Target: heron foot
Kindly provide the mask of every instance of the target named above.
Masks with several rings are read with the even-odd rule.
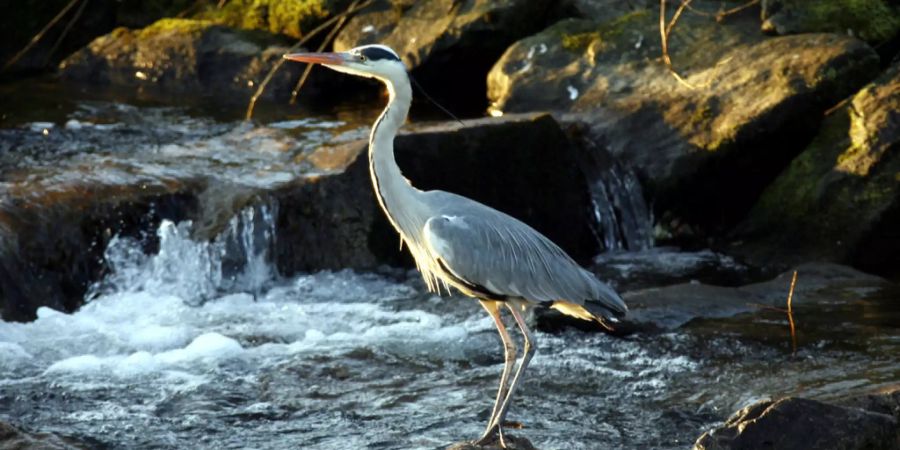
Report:
[[[483,446],[495,445],[506,450],[507,446],[501,425],[495,424],[493,426],[489,426],[485,431],[480,438],[473,442],[474,445],[480,446],[485,447]]]

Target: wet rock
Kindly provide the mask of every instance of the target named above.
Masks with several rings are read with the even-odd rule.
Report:
[[[578,260],[586,263],[600,248],[591,230],[590,199],[584,177],[577,164],[574,147],[550,115],[524,115],[497,119],[469,120],[463,128],[454,122],[403,133],[395,140],[395,155],[405,176],[420,189],[442,189],[476,199],[527,222],[556,242]],[[350,164],[338,175],[323,177],[315,182],[286,189],[276,195],[282,210],[278,225],[279,245],[278,266],[287,273],[317,269],[346,267],[371,268],[378,264],[410,264],[408,254],[399,252],[399,238],[382,213],[372,192],[366,141],[358,141],[336,148],[321,149]]]
[[[498,450],[502,449],[515,450],[538,450],[528,439],[514,436],[504,433],[504,435],[506,446],[502,447],[497,443],[485,445],[476,445],[470,442],[465,442],[454,444],[448,447],[447,450]]]
[[[97,448],[98,442],[90,443],[74,438],[51,433],[31,432],[25,430],[7,423],[0,421],[0,450],[77,450]]]
[[[274,63],[288,50],[279,45],[280,40],[268,33],[245,31],[218,25],[211,21],[191,19],[163,19],[141,30],[118,28],[106,35],[100,37],[67,58],[60,65],[61,75],[66,79],[93,83],[131,86],[143,90],[215,95],[239,103],[248,100]],[[297,65],[286,65],[272,79],[264,95],[269,98],[289,92],[302,69]]]
[[[891,416],[900,424],[900,385],[894,384],[881,389],[875,392],[858,395],[853,395],[837,399],[833,402],[840,406],[851,408],[856,408],[880,414]]]
[[[716,286],[699,283],[685,283],[662,287],[639,290],[625,293],[624,298],[630,309],[627,319],[630,324],[625,328],[650,329],[672,329],[682,327],[696,319],[718,319],[731,317],[746,313],[764,312],[764,308],[784,308],[790,287],[791,278],[794,270],[798,271],[798,281],[795,287],[792,303],[795,308],[845,301],[851,302],[884,288],[890,287],[891,283],[879,277],[863,273],[850,267],[825,263],[806,263],[798,266],[768,281],[733,287]]]
[[[740,220],[761,192],[813,134],[819,122],[820,113],[874,78],[878,69],[878,55],[863,42],[845,35],[811,34],[765,39],[758,32],[758,18],[748,13],[730,17],[722,24],[687,13],[673,32],[669,49],[675,66],[693,88],[678,82],[659,61],[658,15],[647,8],[602,22],[580,19],[568,19],[511,46],[487,76],[492,108],[506,112],[546,109],[570,112],[562,120],[585,123],[593,140],[636,169],[665,226],[679,233],[678,224],[699,225],[701,230],[728,228]]]
[[[484,108],[484,75],[506,48],[517,39],[535,32],[545,25],[552,2],[544,0],[508,0],[500,1],[478,0],[433,0],[414,2],[403,0],[382,0],[353,17],[335,39],[334,49],[340,51],[364,44],[379,43],[392,47],[430,92],[453,109],[464,108],[479,112]],[[477,106],[465,108],[474,101]],[[462,70],[447,70],[458,67]]]
[[[874,44],[885,42],[900,33],[900,7],[888,1],[880,0],[831,0],[812,2],[793,0],[763,0],[761,16],[763,31],[780,35],[816,32],[829,32],[850,34]]]
[[[890,450],[898,448],[897,420],[891,416],[861,409],[836,406],[813,400],[791,397],[775,401],[767,400],[749,406],[735,413],[724,425],[703,434],[694,445],[695,450],[755,449],[768,448],[791,449],[845,449]]]
[[[900,268],[900,236],[896,233],[900,226],[900,188],[896,176],[900,167],[900,66],[896,63],[889,71],[855,95],[847,105],[833,112],[826,120],[815,139],[764,192],[737,233],[747,241],[740,251],[755,259],[793,262],[799,259],[819,259],[848,262],[862,268],[887,274],[896,273]]]

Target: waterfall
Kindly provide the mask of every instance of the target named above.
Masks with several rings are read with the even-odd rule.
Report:
[[[605,250],[629,250],[633,251],[646,250],[654,245],[652,212],[645,201],[639,180],[633,171],[616,162],[599,172],[589,183],[593,212],[594,223]]]

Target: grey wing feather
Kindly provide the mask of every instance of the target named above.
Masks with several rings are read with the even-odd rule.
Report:
[[[557,301],[561,300],[582,305],[589,303],[608,309],[616,315],[625,314],[627,308],[621,298],[607,285],[582,268],[554,243],[526,224],[510,216],[481,204],[453,194],[440,192],[439,213],[426,220],[423,237],[433,256],[456,276],[471,284],[483,287],[498,296],[519,297],[540,302]]]

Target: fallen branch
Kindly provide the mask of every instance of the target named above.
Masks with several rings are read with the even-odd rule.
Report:
[[[342,18],[357,12],[371,4],[374,0],[366,0],[366,1],[335,16],[326,21],[308,33],[302,38],[288,49],[287,52],[291,52],[304,45],[312,38]],[[285,59],[279,59],[272,68],[260,84],[249,102],[245,116],[245,120],[250,120],[257,101],[276,72],[284,63]]]
[[[50,29],[64,17],[79,0],[71,0],[61,11],[46,24],[44,28],[37,33],[26,46],[6,62],[0,71],[3,72],[12,66],[37,44]]]
[[[303,73],[292,91],[289,103],[291,105],[295,104],[297,96],[308,78],[315,64],[307,64]],[[349,17],[348,15],[343,15],[322,42],[317,49],[318,52],[322,52],[327,45],[331,42]],[[348,9],[354,9],[361,0],[355,0]]]

